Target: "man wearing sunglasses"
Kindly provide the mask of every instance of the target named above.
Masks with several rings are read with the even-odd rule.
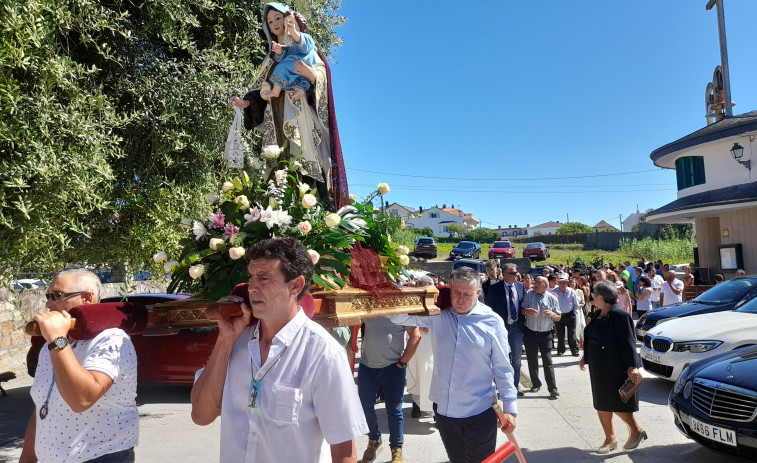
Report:
[[[135,461],[134,448],[138,440],[138,414],[136,404],[137,366],[136,352],[127,334],[118,328],[107,329],[90,340],[75,340],[68,337],[71,320],[68,310],[81,305],[98,303],[100,298],[100,280],[93,272],[83,269],[70,269],[59,272],[47,289],[47,310],[34,317],[47,344],[40,353],[34,381],[30,392],[36,408],[28,424],[20,463],[43,461],[70,462],[99,462],[118,463]]]

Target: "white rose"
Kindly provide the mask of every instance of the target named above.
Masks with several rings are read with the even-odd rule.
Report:
[[[406,255],[400,255],[399,258],[400,263],[404,266],[407,266],[410,262],[409,257]]]
[[[318,262],[320,258],[320,254],[317,251],[310,249],[307,251],[314,265]]]
[[[335,213],[330,213],[332,214],[328,214],[325,218],[325,222],[326,224],[329,228],[333,228],[340,224],[341,220],[341,218],[339,215]]]
[[[313,207],[317,204],[317,200],[315,196],[311,194],[305,194],[302,198],[302,206],[307,209],[311,209]]]
[[[155,263],[159,263],[163,262],[167,260],[167,255],[165,251],[161,251],[153,255],[153,259]]]
[[[245,254],[245,249],[242,247],[233,247],[229,249],[229,255],[232,260],[236,260],[244,256]]]
[[[378,187],[378,192],[380,195],[384,195],[388,193],[390,190],[390,188],[388,184],[386,183],[379,183],[377,189]]]
[[[212,204],[218,201],[219,199],[217,196],[211,193],[208,193],[204,195],[204,198],[208,204]]]
[[[189,274],[192,279],[196,279],[203,275],[205,271],[205,267],[201,264],[197,264],[189,268]]]
[[[227,181],[223,183],[222,188],[222,192],[226,193],[234,189],[234,187],[233,183]]]
[[[287,171],[284,169],[279,170],[275,171],[275,179],[277,184],[281,184],[282,183],[286,180],[287,176]]]
[[[235,202],[240,210],[244,211],[250,208],[250,203],[248,199],[245,195],[240,195],[235,198]]]
[[[298,188],[300,196],[303,197],[307,192],[311,190],[311,188],[309,184],[299,182],[301,183],[298,184]]]
[[[397,251],[396,251],[398,255],[408,255],[409,253],[409,248],[403,245],[399,245],[401,246],[398,246]]]
[[[193,223],[192,219],[186,217],[181,219],[179,226],[182,228],[187,229],[192,229],[193,227]]]
[[[308,233],[313,230],[312,229],[312,225],[308,221],[305,221],[298,223],[297,228],[303,235]]]
[[[276,145],[268,145],[263,148],[262,155],[267,158],[271,159],[275,159],[278,158],[282,151],[281,147],[280,147]]]
[[[218,246],[224,244],[224,240],[219,238],[211,238],[209,244],[210,248],[214,250],[218,250]]]
[[[163,263],[165,264],[164,265],[164,269],[165,273],[171,273],[173,267],[177,266],[179,263],[178,261],[174,260]]]

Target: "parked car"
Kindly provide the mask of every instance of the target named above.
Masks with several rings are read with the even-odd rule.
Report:
[[[488,259],[505,258],[513,258],[515,250],[513,246],[510,241],[495,241],[492,245],[488,252]]]
[[[678,303],[652,310],[640,317],[636,324],[636,335],[638,340],[642,341],[646,333],[652,328],[662,323],[678,318],[714,312],[733,310],[739,305],[757,296],[757,277],[745,277],[724,282],[711,288],[692,300]]]
[[[417,257],[423,255],[429,255],[433,258],[437,258],[437,246],[433,237],[419,237],[416,241],[414,249],[414,255]]]
[[[684,368],[694,362],[725,352],[749,345],[757,345],[757,298],[732,311],[702,314],[669,321],[653,328],[645,335],[640,353],[644,369],[657,376],[671,380],[676,380]]]
[[[533,277],[535,278],[540,276],[544,276],[544,271],[547,270],[553,270],[550,266],[544,265],[537,265],[528,270],[527,274],[529,274]]]
[[[205,365],[214,347],[218,333],[218,326],[205,326],[194,328],[182,328],[175,334],[165,334],[151,333],[147,335],[134,335],[130,336],[136,350],[138,362],[138,382],[144,382],[174,383],[181,384],[193,384],[195,372]],[[186,299],[192,295],[186,294],[138,294],[126,296],[129,301],[146,305]],[[125,298],[120,296],[102,298],[101,302],[118,302]]]
[[[471,241],[460,241],[451,251],[449,256],[450,260],[462,258],[467,258],[476,259],[480,258],[481,252],[481,247],[478,243]]]
[[[48,283],[41,279],[18,279],[13,284],[13,289],[18,291],[26,289],[43,289],[47,287]]]
[[[453,262],[452,270],[462,267],[468,267],[473,269],[477,271],[481,277],[483,279],[487,278],[485,264],[486,263],[480,260],[470,259],[460,259]]]
[[[523,251],[522,258],[528,258],[532,260],[545,260],[550,257],[549,251],[545,244],[541,242],[533,242],[527,244]]]
[[[684,369],[678,378],[669,396],[668,404],[674,416],[675,425],[683,434],[704,446],[716,451],[742,457],[751,461],[757,461],[757,420],[757,347],[750,346],[721,354],[693,363]]]

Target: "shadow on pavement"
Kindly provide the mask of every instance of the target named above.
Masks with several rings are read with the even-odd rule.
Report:
[[[639,395],[640,401],[657,404],[658,405],[666,405],[668,397],[674,383],[660,378],[646,378],[639,390]]]
[[[622,457],[624,461],[628,460],[639,463],[674,462],[701,463],[740,463],[747,460],[716,453],[708,449],[697,446],[693,447],[689,444],[681,444],[666,446],[655,446],[643,447],[630,451],[624,451],[621,442],[619,449],[603,456],[583,449],[568,447],[532,451],[523,447],[524,456],[529,463],[553,463],[557,461],[566,462],[599,462]],[[505,460],[506,463],[514,463],[518,460],[514,455]]]
[[[34,409],[34,405],[29,392],[31,386],[12,387],[5,386],[8,395],[5,397],[0,397],[0,446],[4,447],[15,446],[21,446],[23,441],[11,443],[10,441],[24,436],[29,419]]]

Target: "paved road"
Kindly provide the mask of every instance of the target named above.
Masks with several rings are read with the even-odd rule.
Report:
[[[518,427],[516,435],[529,463],[579,462],[657,462],[726,463],[744,461],[712,452],[685,438],[676,430],[665,402],[672,383],[655,378],[648,377],[641,389],[641,404],[638,419],[650,436],[636,451],[617,451],[603,457],[590,452],[602,443],[603,435],[591,401],[588,372],[580,372],[575,357],[555,357],[556,375],[561,395],[560,400],[548,401],[546,392],[526,395],[519,403]],[[140,420],[140,443],[136,452],[138,462],[195,462],[210,463],[218,461],[220,425],[218,421],[207,427],[198,427],[191,422],[189,400],[190,386],[140,385],[138,393]],[[25,377],[4,384],[10,395],[0,399],[0,462],[18,462],[25,426],[33,407],[28,395],[31,378]],[[405,438],[404,453],[406,461],[434,463],[448,461],[431,417],[416,419],[410,417],[410,403],[405,406]],[[615,419],[620,444],[627,439],[627,431],[620,420]],[[358,440],[358,451],[361,456],[368,439],[364,436]],[[380,423],[386,429],[383,405],[378,405]],[[376,461],[387,462],[391,458],[387,448]],[[503,434],[499,439],[498,446],[505,442]],[[506,461],[516,462],[514,455]]]

